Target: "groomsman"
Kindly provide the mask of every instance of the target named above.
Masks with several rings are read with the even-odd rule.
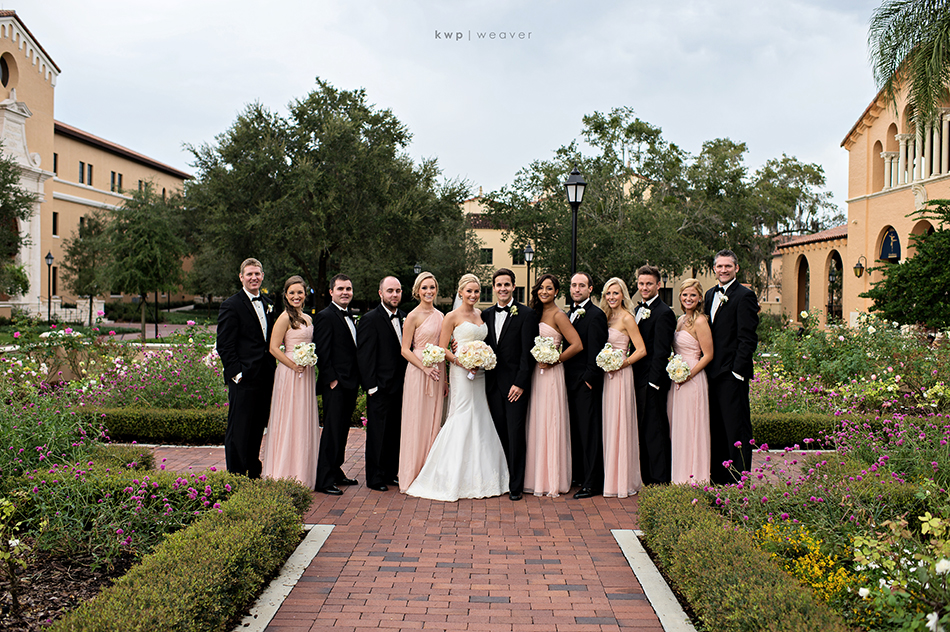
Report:
[[[502,267],[493,274],[492,283],[497,303],[482,312],[482,317],[488,328],[487,342],[496,354],[497,362],[495,369],[485,372],[487,401],[494,424],[502,443],[508,464],[509,476],[509,496],[512,501],[521,500],[523,492],[526,464],[526,421],[530,382],[535,362],[530,352],[538,331],[538,322],[534,311],[525,305],[512,300],[512,294],[515,284],[515,273]]]
[[[637,287],[642,298],[635,311],[635,317],[648,354],[634,365],[641,471],[644,484],[658,484],[671,482],[671,453],[670,428],[667,410],[667,399],[671,381],[666,371],[676,326],[676,317],[672,309],[659,298],[660,270],[654,266],[644,265],[638,271]]]
[[[573,477],[581,489],[573,495],[575,499],[587,498],[602,493],[604,473],[602,435],[602,400],[604,372],[596,363],[596,357],[606,344],[608,336],[607,320],[604,312],[591,301],[592,279],[586,272],[580,272],[571,277],[570,292],[573,301],[570,311],[570,319],[583,344],[583,351],[564,363],[569,405],[571,433]]]
[[[353,316],[348,308],[353,296],[352,281],[342,273],[331,278],[330,285],[331,304],[314,317],[314,341],[318,358],[318,369],[317,392],[322,395],[323,407],[323,425],[318,454],[316,485],[317,491],[333,495],[342,495],[339,485],[355,485],[357,481],[346,477],[342,469],[351,418],[355,407],[360,378],[357,357],[357,331]]]
[[[242,262],[239,275],[243,290],[223,301],[219,310],[216,347],[224,368],[224,379],[228,389],[228,418],[225,439],[226,468],[229,472],[246,475],[251,478],[259,478],[263,469],[259,456],[264,430],[268,422],[276,362],[268,350],[268,342],[276,315],[271,301],[259,292],[264,277],[262,263],[250,257]]]
[[[381,280],[378,292],[381,300],[381,304],[361,318],[357,330],[357,356],[363,387],[367,394],[367,416],[365,454],[366,483],[369,488],[378,491],[388,491],[388,485],[398,485],[399,452],[403,387],[407,362],[401,355],[402,327],[406,314],[398,309],[402,296],[401,281],[389,275]]]
[[[709,387],[711,450],[711,481],[716,484],[733,483],[733,477],[722,462],[729,460],[736,469],[742,471],[751,469],[752,449],[750,441],[753,437],[750,417],[749,382],[753,375],[753,361],[757,345],[758,303],[754,292],[735,281],[739,268],[736,255],[730,250],[723,250],[715,255],[713,270],[720,284],[706,292],[705,303],[711,326],[715,354],[706,369]]]

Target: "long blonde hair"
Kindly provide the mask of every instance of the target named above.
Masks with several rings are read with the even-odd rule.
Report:
[[[479,278],[473,274],[467,273],[460,278],[457,288],[457,295],[461,298],[461,293],[465,286],[471,283],[475,283],[481,286]]]
[[[682,281],[679,288],[678,293],[681,308],[686,312],[683,306],[681,296],[684,290],[692,287],[696,289],[699,295],[699,301],[692,315],[686,317],[685,324],[686,327],[692,327],[695,322],[696,316],[704,313],[704,290],[699,280],[694,278],[689,278]]]
[[[436,283],[436,293],[438,294],[439,285],[437,280],[431,272],[424,271],[417,276],[412,287],[411,296],[415,299],[420,300],[420,289],[422,284],[426,279],[430,278]]]
[[[604,284],[601,296],[601,309],[605,312],[608,322],[612,321],[613,311],[607,301],[605,296],[608,289],[614,285],[618,285],[622,296],[620,308],[630,314],[634,315],[632,299],[631,299],[628,288],[625,282],[618,277],[612,277]]]

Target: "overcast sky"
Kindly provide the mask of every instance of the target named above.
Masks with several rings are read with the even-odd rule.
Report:
[[[461,177],[490,191],[510,182],[517,170],[579,136],[583,114],[630,105],[640,118],[662,128],[664,137],[695,155],[704,141],[723,136],[747,143],[750,170],[783,153],[824,166],[835,202],[843,208],[847,195],[847,153],[839,144],[876,93],[867,59],[867,23],[879,0],[599,0],[595,2],[519,1],[272,0],[268,3],[239,0],[84,0],[2,0],[3,8],[14,9],[61,69],[56,89],[55,118],[190,172],[191,157],[181,146],[211,142],[254,100],[283,113],[291,100],[308,94],[317,75],[341,89],[365,88],[370,102],[391,110],[412,132],[411,156],[437,157],[446,177]]]

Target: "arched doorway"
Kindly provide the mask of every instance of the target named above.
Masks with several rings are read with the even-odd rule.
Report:
[[[809,311],[810,295],[809,289],[810,283],[810,274],[808,260],[804,255],[800,255],[797,264],[797,287],[796,316],[804,311]]]
[[[842,318],[842,306],[843,266],[841,257],[837,250],[832,250],[828,258],[827,265],[827,302],[826,307],[827,321],[829,324],[833,322],[840,322]]]

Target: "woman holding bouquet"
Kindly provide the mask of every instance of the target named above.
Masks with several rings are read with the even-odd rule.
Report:
[[[537,496],[545,495],[555,497],[570,490],[572,468],[567,390],[563,362],[583,350],[583,345],[568,316],[555,305],[560,283],[554,275],[546,274],[540,277],[532,289],[530,306],[540,317],[538,342],[532,352],[539,361],[534,371],[527,418],[527,444],[525,490]],[[567,348],[557,353],[563,339],[568,342]],[[556,350],[547,357],[542,347]]]
[[[280,362],[276,370],[263,461],[263,476],[273,478],[293,478],[312,489],[315,485],[319,426],[315,388],[315,376],[313,366],[317,357],[308,351],[307,345],[312,344],[313,328],[311,317],[301,311],[306,295],[305,283],[302,277],[295,275],[285,281],[282,299],[284,310],[276,320],[269,343],[269,352]]]
[[[479,299],[481,283],[476,276],[467,273],[459,280],[458,289],[459,306],[443,319],[439,344],[444,349],[445,359],[451,363],[449,409],[446,422],[436,438],[421,470],[406,492],[410,496],[453,502],[461,498],[482,498],[500,495],[508,491],[508,467],[502,445],[489,412],[485,390],[484,371],[494,366],[495,355],[484,341],[489,330],[475,307]],[[457,342],[457,356],[451,349],[452,338]]]
[[[672,456],[672,483],[708,482],[710,478],[711,454],[709,407],[707,379],[703,370],[713,358],[713,341],[710,326],[704,314],[703,288],[697,279],[686,279],[681,283],[679,298],[684,314],[679,318],[673,342],[674,354],[680,355],[689,367],[689,372],[683,381],[675,383],[670,391],[669,398]]]
[[[423,272],[417,276],[412,288],[412,296],[419,301],[419,305],[409,313],[403,326],[402,355],[408,362],[403,391],[398,479],[401,492],[405,493],[420,471],[440,429],[446,385],[444,361],[444,354],[432,355],[433,349],[438,347],[444,315],[433,306],[438,292],[438,283],[431,272]],[[438,355],[443,355],[443,360],[438,362]]]
[[[598,358],[598,362],[607,373],[603,394],[603,443],[605,476],[603,496],[608,497],[626,498],[637,493],[642,486],[639,457],[639,445],[633,364],[646,356],[646,349],[634,316],[633,305],[627,286],[622,279],[615,277],[607,281],[603,290],[601,306],[608,320],[608,346]],[[633,354],[627,354],[631,342],[634,348]],[[602,356],[605,360],[602,366]]]

